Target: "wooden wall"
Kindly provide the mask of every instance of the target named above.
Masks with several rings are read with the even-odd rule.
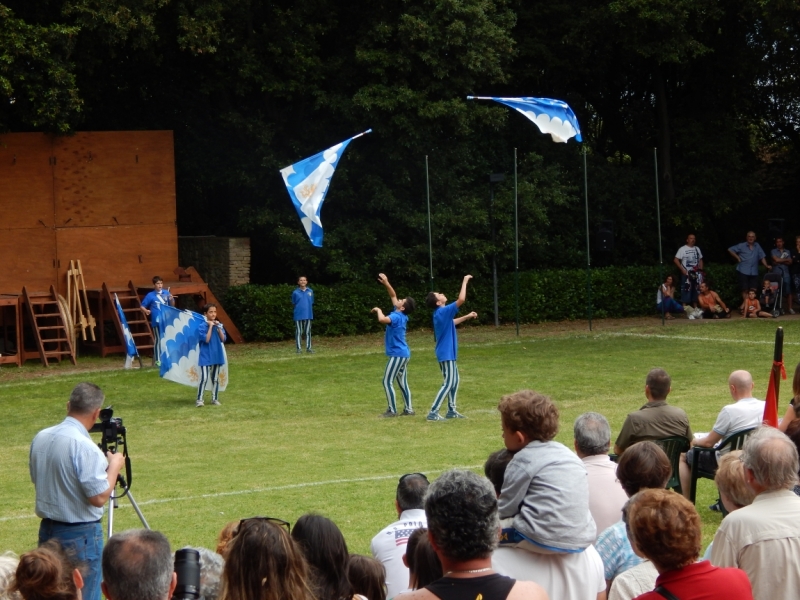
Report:
[[[32,291],[45,291],[52,284],[65,294],[66,274],[70,260],[80,259],[88,288],[103,284],[122,285],[131,279],[138,284],[147,284],[155,273],[167,280],[176,279],[172,272],[178,265],[173,140],[172,131],[143,132],[83,132],[70,137],[58,137],[36,133],[0,134],[0,293],[18,293],[24,284]]]

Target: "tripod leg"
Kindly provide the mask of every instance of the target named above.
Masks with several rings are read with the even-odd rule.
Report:
[[[130,491],[128,491],[127,495],[144,528],[149,530],[151,529],[138,505]]]
[[[113,524],[114,510],[116,507],[116,499],[113,495],[113,490],[112,494],[109,499],[108,504],[107,527],[107,538],[110,538],[113,534]]]

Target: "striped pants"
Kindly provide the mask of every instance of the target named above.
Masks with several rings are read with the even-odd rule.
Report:
[[[160,365],[161,336],[160,327],[158,324],[152,327],[152,331],[154,342],[152,366]]]
[[[311,350],[311,327],[312,319],[306,319],[304,320],[299,320],[295,321],[296,329],[296,347],[298,352],[301,351],[301,342],[302,334],[305,333],[306,339],[306,350]]]
[[[398,357],[389,357],[386,367],[383,379],[383,385],[386,393],[388,404],[388,411],[397,413],[396,400],[396,395],[393,384],[396,379],[404,399],[405,411],[409,412],[413,411],[412,406],[411,394],[407,379],[407,365],[410,358]]]
[[[218,377],[221,365],[214,365],[200,366],[200,382],[197,395],[197,401],[200,402],[203,400],[203,393],[208,388],[212,391],[212,401],[218,400],[219,386],[219,377]]]
[[[456,360],[439,361],[440,368],[444,379],[443,384],[438,393],[430,410],[431,413],[438,413],[445,396],[448,396],[448,412],[456,412],[456,399],[459,383],[459,375]]]

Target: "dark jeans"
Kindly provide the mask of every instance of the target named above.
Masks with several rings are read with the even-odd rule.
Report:
[[[51,539],[57,539],[65,549],[74,553],[74,557],[86,566],[86,570],[83,574],[84,584],[82,594],[83,600],[101,600],[100,584],[102,579],[101,561],[103,546],[103,535],[101,522],[78,524],[66,524],[43,518],[39,530],[39,545]]]

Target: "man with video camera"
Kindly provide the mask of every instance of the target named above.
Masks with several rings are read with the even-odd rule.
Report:
[[[83,593],[84,600],[100,600],[101,560],[103,537],[101,522],[104,506],[112,493],[125,460],[123,454],[108,452],[106,457],[89,436],[89,431],[97,421],[105,396],[99,387],[91,383],[80,383],[72,391],[67,407],[67,418],[58,425],[42,430],[35,436],[30,449],[29,467],[36,494],[35,513],[42,519],[39,531],[39,545],[50,539],[56,539],[80,561],[86,564]]]

